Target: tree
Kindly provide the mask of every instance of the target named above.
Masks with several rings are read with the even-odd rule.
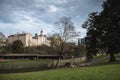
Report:
[[[78,36],[78,34],[75,30],[75,28],[72,21],[71,22],[71,18],[67,17],[61,17],[63,18],[59,18],[61,19],[55,22],[55,26],[57,37],[52,39],[52,43],[51,41],[52,45],[53,46],[51,46],[54,52],[56,52],[60,57],[68,52],[68,50],[72,49],[71,48],[67,49],[66,47],[66,43],[71,41],[73,37],[74,38],[76,36]],[[56,67],[59,62],[60,58],[59,58],[57,63],[56,65]]]
[[[120,52],[120,33],[119,35],[120,27],[120,7],[119,3],[120,4],[119,0],[106,0],[108,1],[104,2],[103,7],[103,11],[101,13],[101,18],[105,20],[105,22],[101,21],[103,25],[104,26],[100,26],[102,27],[104,32],[105,32],[103,38],[102,36],[102,40],[104,41],[104,43],[108,50],[107,52],[110,54],[110,61],[115,61],[115,56],[113,55]]]
[[[1,50],[0,51],[2,53],[12,53],[12,49],[11,45],[7,45],[0,47]]]
[[[89,55],[90,57],[93,54],[92,51],[89,50],[90,47],[91,49],[96,51],[95,53],[97,53],[98,50],[102,49],[106,49],[108,54],[110,54],[110,61],[115,61],[115,57],[114,55],[115,53],[119,53],[120,51],[119,46],[120,48],[120,35],[119,33],[120,29],[119,25],[120,27],[120,13],[119,8],[120,10],[120,5],[118,4],[120,4],[119,0],[106,0],[103,4],[103,11],[102,11],[98,14],[92,15],[92,18],[90,15],[89,18],[84,24],[83,27],[84,27],[88,30],[87,35],[87,43]],[[92,41],[93,38],[94,43],[90,42]],[[97,48],[97,51],[96,50],[95,48]]]
[[[12,52],[15,53],[20,53],[24,52],[23,44],[22,41],[18,40],[17,40],[13,42],[11,46],[12,48]]]
[[[0,52],[3,53],[11,53],[11,46],[6,44],[6,41],[1,38],[0,39]]]
[[[95,54],[96,56],[96,54],[98,51],[98,46],[99,38],[98,40],[99,34],[99,29],[96,28],[98,28],[97,21],[97,17],[100,15],[96,12],[94,12],[90,14],[88,19],[82,26],[82,27],[87,29],[86,43],[87,47],[86,45],[87,53],[86,55],[88,60],[92,60],[91,59]]]
[[[79,33],[75,31],[75,26],[73,24],[73,22],[72,22],[70,17],[61,17],[63,18],[59,18],[61,19],[55,22],[55,28],[57,32],[56,32],[63,41],[64,42],[66,42],[77,36],[78,36]]]
[[[51,48],[53,49],[50,49],[54,52],[51,52],[59,55],[69,56],[73,56],[75,51],[74,51],[76,47],[76,44],[72,42],[62,42],[64,41],[59,38],[53,37],[51,37]]]

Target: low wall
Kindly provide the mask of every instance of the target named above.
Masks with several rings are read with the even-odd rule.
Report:
[[[86,61],[86,57],[80,57],[82,58],[78,58],[66,59],[60,59],[58,66],[63,66],[67,63],[80,63],[84,61]],[[54,67],[56,65],[57,61],[58,60],[54,60],[53,65]]]
[[[49,64],[51,64],[52,60],[6,60],[4,61],[0,61],[0,70],[11,69],[22,69],[35,68],[43,68],[48,67]]]
[[[57,60],[48,59],[44,59],[40,60],[42,59],[36,60],[27,60],[23,59],[25,60],[10,60],[0,61],[0,72],[3,70],[12,70],[19,69],[17,70],[22,69],[20,70],[31,69],[29,70],[33,69],[37,69],[37,67],[40,71],[40,69],[43,70],[50,68],[52,68],[56,66]],[[67,63],[79,63],[84,61],[87,59],[84,57],[80,57],[82,58],[78,58],[66,59],[60,59],[58,66],[63,66]]]

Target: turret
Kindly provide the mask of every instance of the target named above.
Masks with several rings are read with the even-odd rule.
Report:
[[[43,34],[43,30],[41,30],[40,35],[41,37]]]

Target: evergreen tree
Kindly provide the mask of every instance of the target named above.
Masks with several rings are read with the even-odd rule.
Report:
[[[104,2],[103,6],[103,10],[100,15],[101,15],[101,18],[105,21],[101,21],[103,26],[101,26],[104,32],[105,32],[103,38],[102,36],[102,40],[104,41],[104,43],[108,50],[108,52],[110,55],[110,61],[115,61],[115,56],[113,55],[120,52],[120,32],[119,34],[120,28],[120,1],[118,0],[106,0],[108,1]]]
[[[110,54],[110,61],[115,61],[115,56],[113,55],[120,52],[120,33],[119,35],[120,27],[120,4],[119,0],[106,0],[103,4],[103,12],[102,10],[99,14],[97,13],[91,13],[91,14],[88,19],[83,25],[83,27],[87,29],[88,30],[86,39],[87,41],[87,47],[88,45],[87,50],[88,48],[87,56],[94,56],[92,55],[96,53],[101,49],[107,49],[107,53]]]

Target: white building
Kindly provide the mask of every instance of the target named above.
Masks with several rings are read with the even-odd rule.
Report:
[[[32,38],[32,34],[28,33],[17,33],[13,35],[9,35],[8,38],[8,43],[11,44],[16,40],[21,40],[25,47],[28,46],[39,46],[43,44],[48,45],[46,46],[50,46],[50,43],[51,41],[47,39],[47,38],[44,34],[43,36],[43,31],[41,31],[40,35],[35,34],[34,38],[33,36]]]
[[[0,41],[5,42],[6,40],[6,39],[5,35],[1,32],[0,33]]]

